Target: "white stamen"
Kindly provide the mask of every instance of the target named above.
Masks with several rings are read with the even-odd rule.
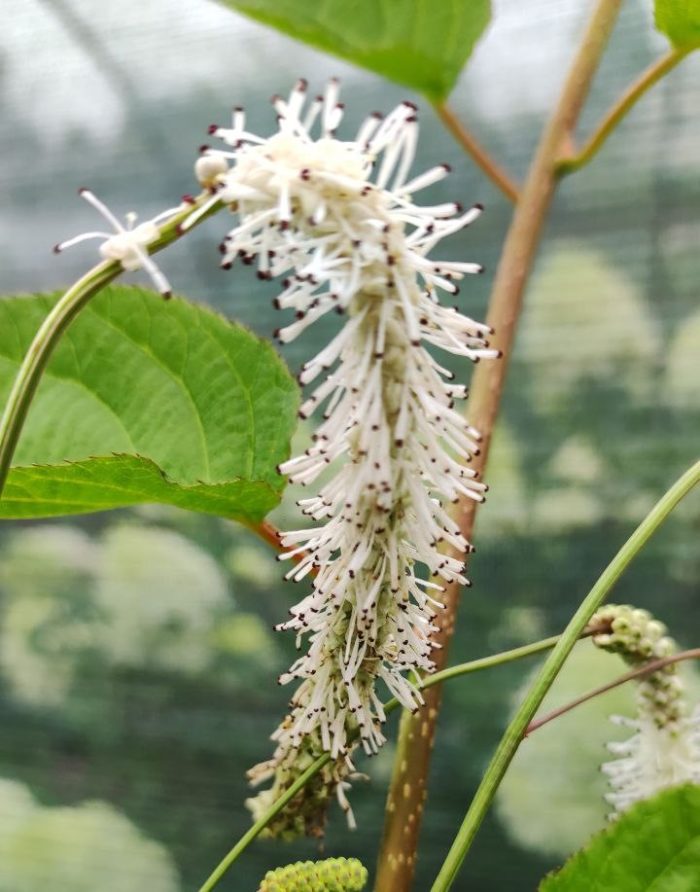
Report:
[[[277,332],[281,341],[289,342],[334,308],[349,314],[345,328],[301,368],[300,383],[314,385],[301,406],[301,417],[320,417],[313,441],[305,453],[282,464],[280,469],[292,482],[309,487],[330,468],[332,476],[315,495],[298,502],[315,527],[283,534],[284,557],[297,560],[286,576],[296,582],[315,574],[310,589],[279,626],[307,639],[307,649],[279,679],[283,683],[300,680],[287,720],[273,735],[278,745],[273,763],[279,782],[299,757],[300,742],[310,737],[310,747],[343,757],[354,745],[349,735],[357,727],[365,751],[374,754],[383,742],[381,698],[375,688],[379,679],[408,709],[416,709],[423,700],[411,678],[433,669],[431,636],[444,584],[420,578],[434,573],[447,583],[467,584],[462,558],[441,554],[440,541],[465,555],[470,548],[443,506],[460,496],[482,501],[485,487],[462,468],[456,457],[468,460],[477,449],[475,433],[452,405],[467,392],[425,349],[430,344],[469,360],[497,355],[484,340],[490,329],[436,303],[438,292],[457,290],[452,280],[481,270],[478,264],[430,261],[427,254],[444,235],[462,228],[479,215],[476,208],[457,218],[460,207],[451,201],[424,208],[413,203],[410,194],[441,180],[448,173],[444,165],[409,179],[418,131],[415,106],[403,104],[383,120],[373,115],[362,124],[354,141],[340,141],[333,136],[342,116],[337,82],[330,83],[322,100],[308,103],[305,87],[296,86],[288,100],[275,99],[280,131],[260,143],[223,130],[216,133],[232,147],[231,166],[219,176],[220,198],[235,205],[236,224],[224,240],[224,262],[230,263],[239,253],[257,261],[262,276],[287,275],[275,305],[297,316]],[[340,773],[333,782],[341,803],[345,802]]]
[[[88,189],[80,189],[80,195],[100,213],[115,228],[115,233],[89,232],[69,239],[57,245],[54,250],[60,252],[81,242],[90,239],[100,238],[104,241],[99,247],[100,254],[104,259],[118,261],[125,271],[133,271],[142,268],[147,272],[157,290],[165,297],[170,297],[171,289],[169,282],[149,255],[148,249],[159,237],[160,233],[157,224],[172,217],[183,210],[185,205],[162,212],[149,221],[136,225],[137,215],[130,211],[126,216],[127,227],[124,227],[112,212]]]

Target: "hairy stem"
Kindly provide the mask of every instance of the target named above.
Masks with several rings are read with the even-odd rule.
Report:
[[[469,405],[470,421],[483,435],[480,454],[472,464],[476,471],[483,472],[488,458],[491,437],[499,410],[524,292],[558,180],[556,163],[568,134],[573,131],[623,0],[598,0],[572,63],[557,103],[545,127],[520,195],[506,239],[490,299],[487,321],[496,331],[491,344],[503,352],[501,361],[479,363],[473,378]],[[437,686],[426,697],[426,705],[417,716],[403,715],[387,803],[384,832],[377,869],[376,892],[408,892],[412,884],[429,765],[440,701],[440,690]],[[443,599],[446,604],[436,639],[441,648],[433,655],[438,669],[444,667],[455,622],[459,591],[455,585],[449,587]],[[458,516],[462,533],[470,541],[474,526],[476,503],[465,498],[459,506]]]
[[[450,850],[432,887],[431,892],[444,892],[451,887],[503,777],[523,738],[534,715],[586,625],[630,562],[635,557],[680,501],[700,480],[700,461],[698,461],[664,494],[610,562],[579,607],[537,676],[508,726],[488,766]]]
[[[615,103],[579,152],[559,159],[556,166],[559,175],[564,175],[577,171],[591,161],[601,148],[613,131],[641,97],[655,84],[677,65],[692,51],[689,47],[684,49],[673,49],[649,66]]]
[[[531,720],[524,733],[524,738],[552,721],[562,716],[588,701],[630,681],[650,675],[671,664],[691,659],[700,659],[700,648],[694,648],[652,661],[631,670],[615,679],[584,694],[539,718]]]
[[[23,360],[12,387],[0,421],[0,497],[4,489],[18,441],[30,406],[50,357],[66,330],[79,313],[98,292],[124,272],[121,263],[117,261],[104,261],[94,267],[69,289],[52,309],[37,332]],[[180,237],[180,224],[200,205],[210,197],[206,191],[160,228],[158,238],[148,248],[150,254],[159,251]],[[215,205],[196,222],[204,219],[219,209],[220,205]]]
[[[436,102],[433,107],[438,116],[456,140],[471,157],[485,174],[510,201],[516,203],[519,197],[518,187],[505,171],[493,160],[487,152],[475,139],[461,122],[447,103],[443,102]]]

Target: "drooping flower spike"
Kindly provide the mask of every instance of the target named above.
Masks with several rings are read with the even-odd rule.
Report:
[[[124,270],[133,271],[142,268],[148,273],[155,287],[163,297],[168,298],[172,292],[169,282],[148,253],[148,247],[159,238],[158,224],[164,222],[184,209],[184,205],[163,212],[152,219],[137,225],[137,215],[133,212],[126,214],[126,228],[103,202],[98,199],[90,190],[83,188],[78,193],[101,214],[114,227],[114,233],[95,231],[84,233],[55,245],[54,250],[57,253],[87,240],[100,239],[104,240],[98,249],[104,260],[114,260],[120,262]]]
[[[345,776],[353,769],[348,756],[358,736],[366,752],[375,753],[384,741],[380,681],[406,707],[415,711],[423,700],[416,685],[417,673],[433,670],[431,637],[445,581],[466,585],[463,555],[471,549],[446,507],[462,497],[483,501],[485,486],[465,464],[478,450],[479,435],[454,406],[467,392],[427,348],[436,348],[474,361],[498,355],[488,344],[490,328],[438,303],[438,293],[457,294],[456,280],[482,269],[477,263],[433,261],[427,256],[440,239],[469,225],[482,211],[478,205],[464,212],[456,202],[420,207],[412,196],[448,175],[446,164],[411,177],[418,130],[415,105],[405,102],[385,118],[371,114],[351,141],[335,138],[343,113],[335,80],[323,96],[308,102],[305,81],[299,81],[288,99],[272,98],[280,129],[266,140],[247,131],[243,110],[235,109],[231,126],[210,128],[231,150],[207,149],[195,168],[201,182],[212,190],[211,204],[220,201],[234,212],[237,223],[221,243],[222,266],[256,263],[260,278],[285,277],[275,306],[294,312],[295,319],[276,333],[286,343],[333,309],[348,316],[347,324],[301,370],[300,383],[313,386],[300,410],[301,418],[320,415],[310,448],[279,468],[294,483],[310,487],[330,465],[336,474],[319,491],[298,503],[312,527],[283,533],[284,558],[298,558],[286,578],[312,586],[279,628],[297,632],[298,645],[308,635],[307,651],[280,678],[280,683],[299,681],[288,715],[272,737],[278,743],[273,759],[250,772],[256,782],[275,776],[274,786],[251,802],[256,811],[293,780],[309,755],[328,750],[336,762],[324,779],[348,813]],[[184,229],[207,210],[206,203],[184,225]]]
[[[611,787],[605,798],[614,808],[613,817],[638,801],[646,799],[665,788],[684,783],[700,783],[700,709],[689,715],[685,699],[685,688],[676,663],[672,663],[640,679],[637,683],[637,716],[633,719],[616,715],[611,719],[615,724],[632,729],[634,733],[628,740],[609,743],[608,748],[615,759],[601,765]],[[649,661],[669,656],[676,651],[676,644],[667,634],[666,627],[644,610],[625,605],[608,605],[598,610],[591,623],[609,625],[609,631],[592,637],[593,643],[602,649],[619,654],[631,666],[640,666]]]

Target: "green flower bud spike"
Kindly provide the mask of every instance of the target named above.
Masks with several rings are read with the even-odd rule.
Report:
[[[299,862],[272,870],[266,874],[259,887],[258,892],[360,892],[364,888],[368,878],[367,870],[358,859],[341,857],[315,862],[309,861]]]

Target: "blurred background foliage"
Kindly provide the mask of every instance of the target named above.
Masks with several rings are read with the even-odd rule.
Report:
[[[248,822],[244,770],[270,753],[269,737],[290,695],[274,681],[293,653],[293,641],[270,631],[298,595],[266,546],[230,523],[158,506],[51,523],[5,523],[0,530],[0,891],[19,892],[144,889],[177,892],[195,888]],[[556,632],[635,523],[695,456],[700,418],[700,252],[700,121],[696,115],[700,59],[690,58],[641,102],[591,166],[563,184],[531,287],[488,475],[492,497],[480,513],[471,573],[475,586],[464,598],[451,658],[455,663]],[[350,126],[375,107],[385,109],[411,93],[315,52],[206,1],[26,0],[6,18],[0,40],[0,190],[0,282],[3,293],[55,289],[77,277],[94,258],[80,249],[54,259],[49,246],[96,223],[74,191],[87,184],[118,213],[134,208],[148,216],[195,189],[191,165],[208,126],[239,102],[248,106],[253,128],[269,133],[273,120],[267,97],[306,75],[318,89],[330,74],[342,75]],[[630,708],[630,692],[619,691],[544,729],[526,743],[499,802],[478,838],[465,874],[472,892],[527,889],[605,819],[598,768],[614,730],[605,717]],[[582,0],[497,0],[494,20],[452,97],[457,111],[506,165],[521,176],[589,5]],[[428,887],[523,681],[524,666],[516,665],[451,684],[447,689],[432,777],[416,888]],[[686,647],[700,643],[698,611],[700,501],[696,494],[676,513],[618,585],[613,598],[650,608]],[[242,270],[218,271],[216,245],[227,223],[218,217],[164,254],[162,266],[182,294],[205,301],[267,336],[279,323],[270,303],[276,289]],[[483,201],[489,213],[443,250],[495,267],[511,210],[441,129],[429,109],[422,109],[423,136],[416,168],[450,161],[455,174],[434,190],[435,200]],[[582,122],[588,129],[628,81],[665,48],[651,26],[651,3],[628,0]],[[371,775],[353,794],[360,829],[349,835],[339,812],[333,812],[324,851],[374,861],[392,745],[360,768]],[[318,852],[311,841],[284,846],[259,841],[221,889],[253,889],[267,868]],[[614,659],[583,643],[551,698],[564,700],[619,671]],[[483,314],[491,275],[464,287],[459,305],[477,319]],[[323,334],[320,326],[284,352],[293,370]],[[291,490],[274,516],[279,525],[298,526]]]

